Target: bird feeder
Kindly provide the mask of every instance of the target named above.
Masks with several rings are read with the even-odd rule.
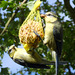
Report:
[[[38,44],[40,41],[39,37],[34,33],[34,31],[38,33],[43,40],[44,34],[42,24],[40,14],[39,9],[41,2],[40,0],[37,0],[35,3],[33,8],[25,20],[21,26],[19,30],[19,37],[20,41],[23,45],[26,51],[27,51],[32,48],[36,48]]]

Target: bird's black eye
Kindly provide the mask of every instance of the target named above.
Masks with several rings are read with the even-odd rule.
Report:
[[[10,54],[12,50],[11,48],[8,52]]]
[[[47,14],[47,16],[51,16],[51,14]]]

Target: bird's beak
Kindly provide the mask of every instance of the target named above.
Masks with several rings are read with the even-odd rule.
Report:
[[[41,17],[45,18],[47,16],[45,14],[41,14]]]

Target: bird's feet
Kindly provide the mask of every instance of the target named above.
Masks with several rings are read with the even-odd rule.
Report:
[[[37,32],[38,31],[34,31],[34,30],[33,31],[35,34],[35,36],[36,34],[43,43],[43,41],[41,37]]]

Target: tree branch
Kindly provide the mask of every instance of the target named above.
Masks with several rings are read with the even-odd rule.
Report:
[[[23,2],[19,5],[15,11],[9,19],[5,25],[5,27],[1,33],[0,35],[2,35],[4,33],[8,26],[11,21],[13,20],[19,9],[26,1],[27,0],[23,0]]]
[[[73,6],[70,5],[70,0],[64,0],[64,4],[67,10],[70,14],[70,15],[74,22],[75,24],[75,9],[71,7]]]
[[[72,75],[72,73],[70,69],[70,65],[68,65],[69,75]]]

